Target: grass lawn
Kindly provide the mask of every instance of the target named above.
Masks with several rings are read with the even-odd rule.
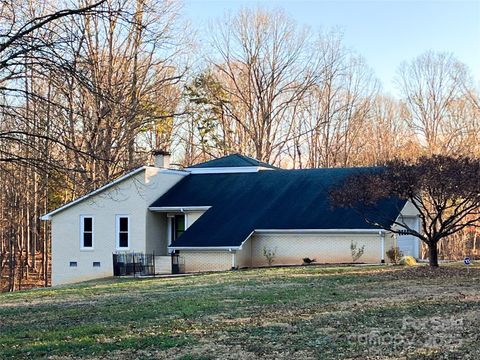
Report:
[[[347,358],[404,359],[480,359],[480,268],[473,268],[468,277],[464,266],[449,265],[434,271],[423,266],[411,268],[395,267],[322,267],[318,266],[260,269],[210,274],[180,278],[135,280],[131,279],[97,281],[66,287],[25,291],[0,295],[0,359],[19,358],[41,358],[64,359],[81,357],[91,359],[264,359],[343,359]]]

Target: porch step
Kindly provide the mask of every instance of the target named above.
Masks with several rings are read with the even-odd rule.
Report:
[[[155,256],[155,273],[158,274],[171,274],[172,272],[172,260],[171,256]]]

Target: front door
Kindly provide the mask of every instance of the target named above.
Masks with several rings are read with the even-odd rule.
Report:
[[[172,224],[171,229],[172,231],[171,238],[173,242],[175,241],[184,233],[185,229],[185,216],[186,215],[183,214],[179,215],[175,215],[175,216],[171,218]]]

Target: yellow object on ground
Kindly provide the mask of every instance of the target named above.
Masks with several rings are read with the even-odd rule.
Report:
[[[401,258],[400,263],[401,265],[412,266],[416,265],[417,263],[416,259],[412,256],[405,256]]]

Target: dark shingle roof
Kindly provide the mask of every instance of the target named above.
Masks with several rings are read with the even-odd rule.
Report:
[[[259,161],[255,159],[243,155],[237,154],[232,154],[230,155],[215,159],[205,162],[190,166],[190,168],[204,168],[227,167],[262,167],[276,169],[276,167],[264,162]]]
[[[262,171],[251,173],[209,174],[192,174],[186,177],[151,205],[152,207],[175,206],[213,206],[184,232],[184,234],[171,246],[182,247],[200,247],[239,246],[254,229],[375,229],[359,213],[351,209],[333,208],[329,200],[329,192],[332,187],[337,186],[349,175],[359,171],[376,171],[371,168],[352,168],[348,169],[322,169]],[[385,199],[378,205],[383,214],[382,219],[395,219],[406,201],[396,199]]]

